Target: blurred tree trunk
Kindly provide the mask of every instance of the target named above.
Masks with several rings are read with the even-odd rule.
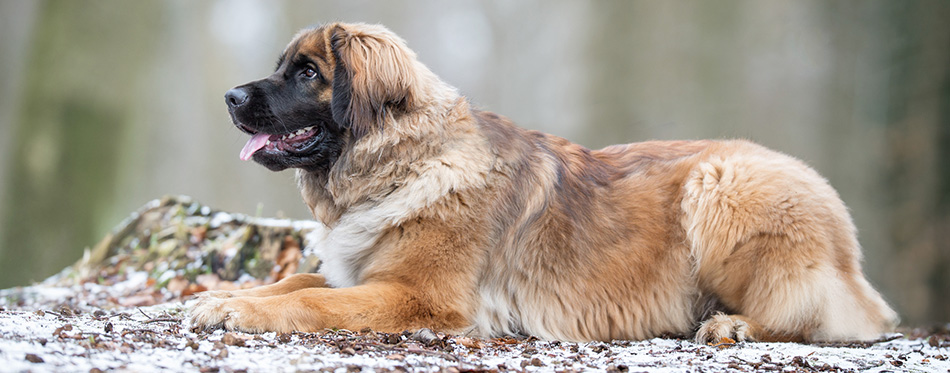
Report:
[[[10,154],[9,185],[5,193],[5,223],[0,249],[0,288],[23,284],[27,279],[40,280],[74,262],[82,252],[77,243],[94,244],[103,232],[100,219],[119,191],[115,189],[119,141],[122,137],[131,100],[124,92],[131,92],[142,64],[149,55],[148,45],[130,42],[132,35],[142,35],[153,22],[160,22],[160,13],[137,2],[113,1],[48,1],[39,5],[28,62],[25,67],[22,106],[10,132],[15,139]]]
[[[950,22],[950,3],[943,1],[888,2],[893,29],[900,42],[889,57],[892,79],[888,88],[890,100],[886,103],[888,164],[880,165],[886,169],[882,183],[888,194],[886,209],[891,212],[889,229],[893,248],[889,256],[893,273],[886,277],[896,301],[902,308],[905,325],[950,321],[950,101]]]

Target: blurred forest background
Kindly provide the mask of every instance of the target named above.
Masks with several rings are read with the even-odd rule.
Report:
[[[910,325],[950,320],[950,1],[552,1],[295,1],[291,0],[43,1],[0,0],[0,289],[41,280],[75,261],[114,225],[146,201],[168,194],[186,194],[217,208],[253,215],[309,218],[289,172],[275,173],[237,158],[246,137],[230,125],[222,95],[228,88],[270,74],[279,52],[299,28],[335,20],[383,23],[407,40],[423,62],[483,108],[508,116],[524,127],[554,133],[595,149],[613,143],[658,139],[748,138],[805,160],[830,180],[852,210],[866,255],[865,271]]]

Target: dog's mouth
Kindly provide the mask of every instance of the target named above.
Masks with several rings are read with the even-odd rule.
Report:
[[[250,160],[256,153],[261,152],[267,155],[275,156],[286,155],[303,155],[311,153],[319,143],[324,131],[318,126],[311,126],[299,129],[293,132],[282,134],[269,134],[260,132],[243,125],[238,125],[242,130],[252,135],[241,151],[240,158],[245,161]]]

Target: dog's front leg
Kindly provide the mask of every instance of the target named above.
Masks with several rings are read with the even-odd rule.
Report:
[[[193,325],[201,327],[222,327],[226,329],[257,333],[272,331],[284,333],[294,331],[314,332],[327,328],[358,330],[368,327],[378,331],[391,332],[427,327],[443,330],[456,330],[464,327],[466,322],[463,314],[445,304],[438,304],[431,298],[407,286],[395,283],[372,283],[346,288],[312,288],[299,290],[286,294],[263,297],[240,297],[207,299],[194,307],[191,318]]]
[[[196,294],[200,304],[208,299],[215,298],[248,297],[265,297],[290,293],[301,289],[310,288],[327,287],[326,281],[324,276],[320,274],[310,273],[302,273],[298,274],[294,274],[276,283],[253,288],[229,291],[219,290],[203,292]]]

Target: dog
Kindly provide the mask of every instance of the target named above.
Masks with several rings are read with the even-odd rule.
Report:
[[[747,141],[650,141],[590,150],[558,137],[517,127],[504,117],[477,109],[423,65],[400,37],[378,25],[333,23],[301,31],[283,51],[273,75],[229,90],[224,96],[234,125],[252,137],[239,154],[272,170],[294,169],[303,199],[322,228],[308,234],[308,248],[323,261],[317,274],[296,274],[275,284],[247,290],[203,292],[190,312],[193,325],[251,332],[319,331],[328,328],[393,332],[424,328],[489,337],[531,335],[550,340],[582,341],[650,338],[660,336],[693,336],[700,343],[717,342],[726,337],[741,341],[834,341],[874,339],[896,327],[897,315],[862,275],[856,230],[845,206],[828,182],[801,161]]]

